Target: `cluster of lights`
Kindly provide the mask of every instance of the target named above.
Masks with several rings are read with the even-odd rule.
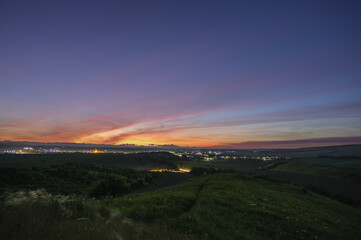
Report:
[[[176,156],[181,157],[186,156],[184,157],[196,159],[203,161],[215,161],[219,159],[256,159],[266,161],[281,159],[277,156],[263,156],[259,157],[249,156],[234,156],[235,151],[227,151],[223,152],[217,151],[208,151],[202,152],[198,150],[196,151],[188,151],[180,152],[170,151],[168,152]],[[105,150],[94,149],[86,150],[67,150],[59,148],[47,149],[42,148],[36,149],[29,147],[25,147],[17,151],[13,149],[3,151],[4,154],[35,154],[58,153],[81,153],[90,154],[113,153],[119,153],[123,154],[136,153],[143,152],[139,151],[130,152],[111,150],[113,151]],[[149,150],[148,152],[160,152],[158,151],[153,151]]]
[[[179,168],[178,170],[172,169],[156,169],[146,170],[149,172],[165,172],[180,173],[188,173],[191,171],[188,169]]]

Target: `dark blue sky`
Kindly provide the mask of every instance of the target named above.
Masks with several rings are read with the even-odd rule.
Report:
[[[169,144],[209,146],[271,146],[273,142],[293,141],[295,146],[313,145],[329,144],[330,139],[338,139],[339,143],[360,143],[361,130],[361,1],[69,1],[1,1],[0,6],[0,140],[59,141],[104,143]]]

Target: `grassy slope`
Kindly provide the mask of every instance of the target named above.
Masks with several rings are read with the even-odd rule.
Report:
[[[4,201],[0,202],[0,239],[15,240],[47,240],[51,239],[64,240],[112,240],[116,239],[137,240],[165,240],[169,239],[178,240],[189,240],[193,239],[181,234],[170,231],[158,224],[154,224],[147,226],[141,223],[137,223],[123,216],[117,211],[112,212],[107,209],[107,200],[100,201],[85,199],[74,197],[50,196],[40,190],[27,192],[23,191],[12,194],[12,196]]]
[[[360,205],[361,193],[359,190],[361,187],[361,170],[356,168],[349,168],[311,164],[300,162],[291,162],[287,163],[281,163],[270,169],[261,173],[271,176],[279,178],[292,183],[309,187],[328,194],[335,195],[336,198],[344,202],[355,205]]]
[[[177,231],[195,234],[201,238],[218,239],[357,239],[361,234],[359,228],[361,224],[361,214],[360,210],[310,192],[305,192],[299,187],[258,177],[249,177],[237,174],[219,174],[207,177],[195,178],[187,182],[167,189],[139,194],[129,195],[114,201],[112,205],[134,219],[151,222],[157,219]]]
[[[304,158],[293,160],[291,161],[308,164],[324,165],[336,167],[341,167],[350,168],[361,169],[361,160],[358,158],[353,158],[355,159],[349,158],[323,158],[312,157],[308,158]]]
[[[286,163],[282,164],[279,164],[271,170],[290,172],[299,173],[330,178],[347,181],[356,182],[354,181],[361,182],[361,170],[359,169],[347,168],[330,166],[310,164],[306,163]]]
[[[6,200],[0,204],[0,238],[12,239],[115,239],[120,235],[124,239],[226,239],[356,239],[360,236],[361,214],[360,210],[310,192],[306,191],[299,187],[283,183],[260,176],[250,176],[239,174],[222,174],[193,178],[181,184],[155,191],[126,195],[120,198],[104,200],[81,199],[76,197],[67,201],[65,197],[47,197],[39,198],[46,193],[18,193]],[[32,201],[24,201],[27,196],[32,196]],[[149,223],[149,226],[139,223],[140,221]],[[85,221],[76,220],[85,217]]]

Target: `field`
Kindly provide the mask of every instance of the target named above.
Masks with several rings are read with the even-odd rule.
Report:
[[[334,167],[335,166],[320,165],[312,164],[297,162],[291,162],[289,163],[283,163],[276,166],[271,170],[299,173],[316,176],[331,178],[338,180],[346,181],[350,182],[361,182],[361,170],[356,168]]]
[[[80,153],[64,154],[30,154],[26,155],[8,154],[0,154],[0,167],[3,168],[7,167],[10,168],[28,168],[42,166],[49,166],[54,164],[73,163],[82,163],[100,166],[114,167],[129,168],[143,170],[161,167],[162,168],[177,168],[176,163],[179,159],[178,157],[166,152],[155,152],[151,153],[142,153],[120,154],[114,154],[110,153],[104,154],[84,154]]]
[[[343,145],[339,146],[317,147],[308,148],[290,149],[280,149],[258,150],[248,154],[258,156],[263,156],[267,155],[272,156],[293,157],[302,158],[316,158],[320,156],[341,157],[348,156],[361,156],[361,145]]]
[[[319,157],[296,158],[292,159],[292,162],[306,163],[307,164],[322,165],[338,167],[352,168],[356,168],[361,169],[361,157],[357,156],[339,156],[341,157],[324,156],[320,155]]]
[[[361,234],[360,186],[361,174],[359,168],[336,167],[332,165],[307,163],[307,158],[300,158],[278,161],[266,161],[254,159],[231,159],[208,162],[200,161],[193,161],[164,152],[157,153],[111,154],[57,154],[35,155],[0,155],[0,235],[2,239],[166,239],[357,239]],[[185,165],[192,168],[191,174],[183,173],[151,173],[143,170],[157,168],[175,169]],[[343,159],[337,158],[342,165]]]
[[[203,161],[197,161],[185,162],[191,167],[203,167],[207,168],[213,166],[220,169],[231,170],[241,172],[254,172],[258,170],[260,168],[270,164],[262,160],[256,159],[245,159],[237,158],[235,159],[222,159],[220,160],[207,162]]]
[[[355,205],[360,205],[361,201],[361,192],[358,190],[361,189],[361,171],[359,168],[337,167],[330,165],[323,165],[311,164],[303,162],[281,162],[261,173],[263,174],[281,179],[294,184],[302,185],[328,196],[333,197],[342,201],[354,204]]]

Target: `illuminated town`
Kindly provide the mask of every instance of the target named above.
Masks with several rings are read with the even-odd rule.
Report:
[[[31,147],[21,147],[16,148],[11,148],[2,150],[1,154],[67,154],[71,153],[92,154],[127,154],[131,153],[152,152],[168,152],[178,157],[192,160],[205,161],[211,162],[212,161],[244,159],[254,159],[268,161],[280,159],[284,157],[274,156],[261,156],[258,154],[257,156],[245,155],[241,155],[237,151],[219,150],[215,151],[203,150],[196,149],[196,150],[189,149],[187,150],[177,151],[161,150],[157,149],[143,150],[135,149],[126,151],[122,150],[112,149],[100,149],[96,148],[86,149],[70,149],[58,147],[50,148],[41,147],[37,148]]]

